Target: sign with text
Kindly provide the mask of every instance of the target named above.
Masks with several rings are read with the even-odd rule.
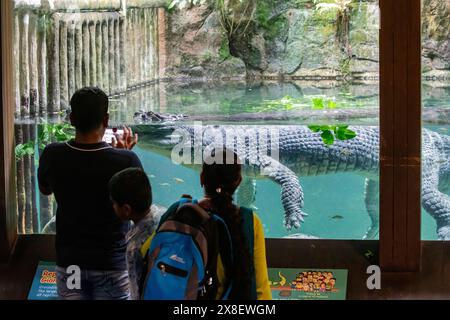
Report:
[[[43,262],[41,261],[38,266],[36,271],[30,291],[29,290],[28,300],[58,300],[56,281],[56,264],[53,262]]]
[[[346,300],[347,279],[348,271],[341,269],[298,269],[276,268],[269,268],[269,279],[273,300]]]

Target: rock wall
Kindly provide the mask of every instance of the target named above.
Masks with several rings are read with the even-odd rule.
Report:
[[[168,16],[166,35],[167,47],[166,65],[167,67],[165,71],[166,77],[187,78],[217,78],[225,76],[244,76],[246,72],[246,67],[243,61],[236,57],[230,57],[226,59],[221,58],[220,51],[223,41],[227,40],[221,28],[218,14],[211,8],[205,5],[185,10],[178,10]]]
[[[345,77],[372,80],[377,80],[379,72],[379,47],[378,43],[379,25],[379,12],[377,1],[367,0],[355,0],[349,12],[348,46],[339,41],[336,28],[337,15],[336,11],[319,11],[312,0],[268,0],[256,2],[258,7],[254,18],[255,22],[241,35],[228,39],[220,25],[218,14],[211,5],[195,6],[188,9],[173,11],[168,18],[168,33],[167,38],[169,51],[167,65],[168,76],[184,78],[189,77],[215,78],[220,77],[265,77],[278,79],[339,78]],[[423,8],[424,42],[424,73],[432,75],[450,75],[450,0],[424,0]],[[227,49],[231,55],[226,56]]]
[[[450,0],[423,0],[422,18],[423,40],[423,68],[426,78],[442,79],[450,81]]]

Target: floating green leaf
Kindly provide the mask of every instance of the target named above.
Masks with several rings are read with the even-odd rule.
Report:
[[[335,138],[333,134],[330,130],[326,130],[322,132],[321,136],[323,141],[326,145],[330,145],[334,144]]]
[[[313,98],[312,101],[313,105],[312,108],[316,110],[321,110],[325,108],[324,102],[323,98]]]
[[[343,141],[352,139],[357,136],[356,132],[350,130],[348,125],[311,125],[307,127],[313,132],[316,133],[321,133],[321,137],[325,145],[329,146],[334,144],[335,140],[339,140]]]
[[[329,100],[328,103],[328,108],[331,109],[335,109],[337,106],[336,102],[331,100]]]

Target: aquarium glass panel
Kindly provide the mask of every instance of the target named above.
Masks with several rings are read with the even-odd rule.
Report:
[[[74,133],[68,122],[69,99],[76,89],[93,84],[104,89],[110,97],[111,127],[130,125],[139,135],[139,142],[134,150],[139,156],[152,183],[154,203],[167,207],[185,193],[200,199],[203,194],[199,177],[201,162],[177,161],[178,149],[189,142],[190,160],[196,159],[196,145],[203,151],[211,142],[220,143],[220,136],[227,147],[236,148],[244,162],[242,183],[234,196],[237,203],[252,208],[261,218],[265,234],[268,238],[378,239],[379,141],[379,13],[378,0],[284,0],[204,1],[174,0],[165,8],[154,7],[158,1],[143,0],[125,1],[53,1],[51,6],[41,5],[41,1],[15,1],[14,22],[16,139],[18,216],[20,233],[54,233],[56,204],[53,198],[39,194],[36,177],[39,155],[48,143],[70,139]],[[182,145],[178,138],[185,133],[188,138]]]
[[[450,200],[449,196],[450,186],[449,156],[450,138],[450,13],[450,0],[422,0],[422,20],[423,36],[422,43],[423,47],[422,62],[423,73],[422,88],[423,122],[422,145],[422,240],[450,240]]]

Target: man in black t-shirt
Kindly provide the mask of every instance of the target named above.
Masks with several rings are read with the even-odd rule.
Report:
[[[123,136],[116,136],[111,145],[102,141],[108,124],[108,96],[98,88],[88,87],[76,91],[71,100],[71,123],[76,129],[76,138],[65,143],[54,143],[47,146],[41,155],[38,173],[39,188],[44,195],[54,194],[57,204],[56,229],[57,283],[59,297],[63,299],[129,299],[129,282],[126,263],[126,243],[125,236],[130,226],[118,219],[113,210],[108,191],[108,182],[114,174],[127,168],[134,167],[142,168],[141,162],[131,150],[137,142],[137,135],[133,136],[130,129],[125,128]],[[79,281],[81,289],[71,276],[74,268],[69,266],[77,266],[81,272]]]

